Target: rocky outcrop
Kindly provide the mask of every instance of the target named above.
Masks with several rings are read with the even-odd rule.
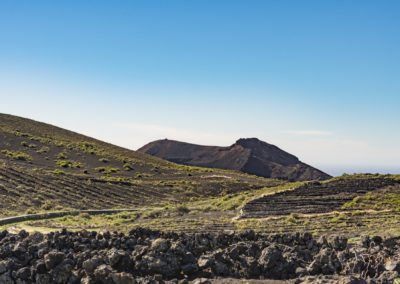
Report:
[[[186,283],[192,280],[196,283],[209,283],[207,279],[225,278],[232,279],[291,279],[296,282],[318,283],[319,279],[325,284],[330,277],[335,282],[338,276],[351,281],[342,283],[366,283],[364,279],[369,279],[370,283],[392,283],[400,271],[400,239],[383,239],[379,237],[363,237],[357,245],[349,245],[346,238],[336,236],[322,237],[317,240],[307,233],[288,234],[268,236],[249,231],[238,233],[201,233],[188,235],[172,233],[166,233],[144,229],[136,229],[127,234],[106,232],[102,233],[84,231],[78,232],[62,231],[45,235],[38,233],[29,234],[22,230],[19,234],[11,234],[6,231],[0,232],[0,283],[22,284],[27,283],[99,283],[112,284],[135,283]]]
[[[158,157],[179,164],[236,170],[255,175],[265,177],[282,179],[294,181],[315,180],[324,180],[330,178],[329,175],[302,162],[295,156],[284,151],[275,146],[254,138],[249,139],[240,139],[234,144],[228,147],[204,146],[169,140],[160,140],[152,142],[142,147],[138,151]]]

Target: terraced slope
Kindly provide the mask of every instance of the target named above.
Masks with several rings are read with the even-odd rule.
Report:
[[[298,158],[282,150],[275,146],[259,140],[255,138],[240,139],[234,144],[228,147],[206,146],[198,145],[165,139],[152,142],[142,147],[138,151],[145,153],[174,162],[187,165],[236,170],[255,175],[265,177],[283,179],[293,181],[318,180],[325,180],[331,177],[329,175],[300,161]]]
[[[1,215],[8,215],[27,210],[31,211],[69,208],[78,209],[88,209],[142,206],[154,206],[162,204],[177,203],[206,196],[215,196],[231,192],[243,191],[280,184],[283,182],[254,176],[232,171],[182,166],[147,155],[119,147],[57,127],[27,119],[4,114],[0,114],[0,199]]]
[[[315,182],[306,184],[295,189],[257,198],[247,203],[242,209],[242,217],[247,218],[276,216],[302,213],[303,214],[313,214],[330,212],[341,209],[344,204],[352,200],[356,197],[378,189],[399,183],[392,178],[378,177],[376,178],[353,178],[337,179],[327,182]]]
[[[182,194],[169,195],[168,190],[164,191],[165,196],[160,197],[161,203],[157,206],[151,200],[151,192],[144,198],[149,207],[141,207],[133,213],[120,213],[112,215],[80,216],[72,216],[53,219],[30,221],[3,227],[15,231],[22,229],[33,231],[43,231],[58,230],[66,227],[72,229],[82,229],[102,231],[106,230],[127,232],[134,228],[141,227],[178,232],[220,232],[226,230],[241,231],[250,229],[267,234],[301,232],[311,232],[316,236],[324,234],[338,234],[357,238],[363,235],[371,235],[398,236],[400,232],[400,176],[387,176],[355,175],[355,176],[336,178],[321,184],[310,184],[306,187],[304,182],[290,183],[275,187],[270,187],[256,190],[240,191],[229,194],[222,194],[218,196],[209,196],[199,195],[188,198],[184,197],[185,191],[181,191]],[[291,188],[300,188],[301,193],[305,193],[309,190],[315,194],[318,187],[320,193],[326,195],[328,204],[337,195],[342,198],[336,200],[337,206],[328,207],[316,206],[315,211],[310,211],[312,200],[308,199],[308,205],[304,203],[300,206],[295,202],[275,205],[286,210],[284,215],[271,209],[272,205],[268,207],[267,215],[258,214],[250,215],[245,218],[238,218],[242,207],[266,194],[273,200]],[[175,198],[179,202],[171,201],[162,205],[162,201],[171,197]],[[295,200],[307,199],[306,195],[298,195]],[[344,193],[339,188],[348,188]],[[301,212],[301,207],[308,209]],[[290,194],[297,191],[293,189]]]
[[[138,209],[134,212],[92,216],[82,215],[24,222],[5,226],[14,231],[21,229],[49,231],[63,228],[97,230],[117,230],[126,232],[133,228],[143,227],[184,232],[219,232],[225,230],[245,230],[250,228],[265,233],[311,231],[314,235],[337,233],[352,237],[358,237],[363,234],[399,235],[400,176],[359,175],[337,178],[322,182],[300,182],[292,183],[249,175],[236,171],[180,165],[141,153],[125,149],[56,127],[26,119],[0,114],[0,209],[0,217],[20,214],[70,209],[108,209],[127,208]],[[243,218],[237,219],[242,208]]]

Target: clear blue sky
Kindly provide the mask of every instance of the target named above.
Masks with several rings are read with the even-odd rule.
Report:
[[[400,172],[400,1],[267,1],[222,1],[88,1],[34,1],[2,0],[0,4],[0,112],[15,114],[48,122],[134,149],[152,140],[162,138],[178,139],[201,144],[229,145],[241,137],[257,137],[291,152],[304,161],[334,174],[345,172]]]

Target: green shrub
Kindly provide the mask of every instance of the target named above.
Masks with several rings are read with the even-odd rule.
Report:
[[[48,153],[50,150],[50,148],[46,146],[41,147],[39,150],[35,151],[40,154],[43,153]]]
[[[79,142],[81,143],[77,143],[76,146],[78,149],[86,153],[90,154],[94,154],[98,151],[96,145],[89,142]]]
[[[65,172],[65,171],[58,169],[56,169],[52,171],[49,171],[54,174],[61,175],[67,174]]]
[[[20,144],[22,145],[20,146],[27,147],[28,147],[28,143],[26,141],[22,141]]]
[[[123,165],[123,169],[126,171],[129,171],[133,170],[133,166],[132,168],[131,164],[126,163]]]
[[[113,176],[105,175],[103,176],[101,176],[100,179],[105,181],[112,182],[119,182],[130,183],[130,182],[129,178],[120,177],[116,176],[118,177]]]
[[[286,217],[286,222],[290,224],[295,224],[299,221],[298,218],[299,216],[297,214],[294,213],[290,214],[290,215]]]
[[[28,154],[20,151],[16,151],[2,150],[1,152],[7,157],[15,160],[28,161],[30,161],[34,159]]]
[[[344,221],[348,220],[347,219],[347,216],[345,214],[341,213],[337,214],[335,214],[335,216],[330,219],[332,220],[329,220],[333,223],[338,223]]]
[[[150,219],[157,218],[161,216],[163,211],[162,209],[151,209],[148,211],[143,212],[142,217],[145,219]]]
[[[116,173],[120,170],[118,168],[110,167],[99,167],[95,168],[95,171],[106,174]]]
[[[64,152],[60,152],[57,156],[57,158],[61,160],[62,159],[67,159],[67,154]]]
[[[356,207],[357,205],[362,199],[360,196],[355,196],[357,197],[354,197],[352,201],[344,203],[341,208],[344,209],[348,209]]]
[[[369,200],[370,201],[374,199],[375,198],[373,194],[371,193],[373,192],[368,192],[364,197],[365,200]]]
[[[99,162],[105,163],[108,163],[110,161],[106,158],[101,158],[100,157]]]
[[[190,210],[186,205],[182,204],[180,206],[179,204],[176,208],[176,211],[180,213],[189,213],[190,211]]]
[[[83,212],[84,213],[80,213],[79,216],[80,217],[84,219],[91,219],[91,217],[89,213]]]
[[[46,211],[49,210],[53,209],[53,205],[54,206],[51,201],[46,201],[41,207],[41,209],[46,210]]]
[[[80,168],[82,167],[82,163],[78,162],[79,161],[65,160],[57,160],[56,163],[59,167],[66,168]]]
[[[36,212],[34,209],[30,208],[26,210],[25,213],[26,214],[30,215],[31,214],[35,214]]]

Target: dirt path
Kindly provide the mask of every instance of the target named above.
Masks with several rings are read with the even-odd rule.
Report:
[[[107,214],[113,214],[123,212],[134,212],[138,209],[101,209],[99,210],[79,210],[63,211],[49,212],[33,214],[29,214],[9,217],[0,219],[0,226],[4,225],[8,225],[21,222],[28,221],[40,220],[56,218],[66,216],[74,216],[78,215],[82,213],[86,213],[90,215]]]

